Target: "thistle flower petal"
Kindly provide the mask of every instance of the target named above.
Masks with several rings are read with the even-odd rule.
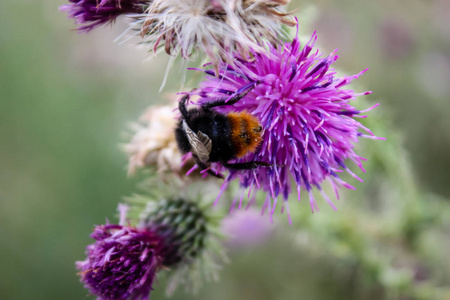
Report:
[[[272,215],[275,211],[278,195],[284,199],[282,210],[288,210],[287,201],[292,191],[292,183],[294,181],[299,199],[302,188],[309,193],[312,212],[319,210],[311,190],[316,187],[331,206],[336,208],[323,190],[322,185],[325,180],[330,182],[338,197],[338,187],[354,188],[339,177],[338,173],[344,171],[361,181],[347,166],[350,160],[363,170],[362,163],[364,159],[354,152],[354,145],[361,137],[378,138],[354,118],[363,117],[364,112],[353,107],[350,103],[357,96],[370,94],[370,92],[358,93],[344,87],[367,70],[352,76],[338,77],[335,70],[330,67],[339,57],[334,52],[324,58],[318,50],[312,50],[317,37],[315,32],[311,38],[302,48],[297,35],[293,41],[277,47],[269,44],[267,53],[254,52],[254,60],[246,61],[235,51],[235,65],[223,63],[219,65],[218,74],[209,68],[203,69],[207,79],[200,84],[200,88],[192,93],[201,97],[196,104],[202,104],[217,98],[230,97],[253,84],[257,86],[233,106],[221,106],[216,108],[218,112],[227,113],[246,110],[258,118],[264,130],[262,142],[256,152],[231,162],[261,161],[272,165],[267,168],[260,167],[256,170],[231,170],[221,189],[225,190],[232,179],[238,178],[244,188],[264,190],[269,195],[264,206]],[[220,171],[224,169],[223,165],[217,163],[213,166]]]

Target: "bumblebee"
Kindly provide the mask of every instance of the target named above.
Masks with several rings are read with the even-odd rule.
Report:
[[[191,152],[196,161],[197,165],[203,170],[208,169],[211,162],[219,162],[228,169],[237,170],[253,169],[259,166],[269,167],[270,164],[258,161],[254,161],[239,163],[227,163],[231,160],[243,157],[251,153],[255,152],[261,141],[262,127],[256,117],[245,111],[222,114],[210,108],[228,105],[233,105],[244,97],[255,87],[257,82],[246,89],[230,98],[216,99],[203,104],[200,108],[196,108],[188,110],[187,105],[190,95],[183,96],[179,103],[179,110],[182,114],[175,130],[176,140],[180,151],[184,154]],[[222,176],[209,170],[207,171],[212,175],[222,178]]]

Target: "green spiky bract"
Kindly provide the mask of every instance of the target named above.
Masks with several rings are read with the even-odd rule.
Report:
[[[164,259],[163,265],[170,269],[171,277],[167,288],[168,294],[172,293],[176,286],[182,281],[185,285],[187,290],[193,291],[197,290],[201,283],[203,278],[218,280],[217,271],[219,267],[215,262],[226,260],[223,249],[218,240],[221,236],[219,228],[220,218],[211,212],[211,202],[200,199],[191,200],[178,196],[172,196],[165,184],[160,185],[154,189],[148,189],[146,195],[134,195],[125,199],[128,206],[127,221],[132,225],[139,227],[146,227],[156,232],[165,239],[167,255]]]

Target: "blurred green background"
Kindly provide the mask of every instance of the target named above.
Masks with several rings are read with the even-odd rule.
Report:
[[[340,58],[336,66],[350,75],[368,67],[369,71],[358,80],[358,86],[375,91],[367,100],[382,103],[370,126],[378,136],[388,136],[388,142],[364,141],[359,153],[370,158],[364,184],[356,184],[359,191],[344,193],[337,214],[321,203],[322,211],[312,216],[306,202],[296,205],[294,226],[288,227],[283,216],[274,224],[268,239],[252,246],[230,245],[231,264],[225,265],[219,282],[208,283],[194,296],[186,296],[180,288],[172,299],[449,299],[450,204],[446,199],[450,198],[450,6],[449,0],[401,1],[316,0],[313,4],[304,0],[291,2],[290,7],[309,14],[301,33],[318,31],[320,45],[325,53],[338,47]],[[129,122],[136,120],[147,106],[165,100],[158,92],[168,62],[165,55],[143,63],[146,54],[129,43],[120,45],[112,42],[126,26],[121,18],[114,27],[102,27],[88,34],[76,34],[74,22],[57,10],[62,1],[1,0],[0,6],[0,194],[2,201],[0,212],[0,299],[85,299],[87,293],[77,277],[74,262],[83,258],[93,225],[104,223],[106,216],[113,220],[117,204],[123,197],[134,192],[137,180],[126,177],[126,159],[117,144],[127,141],[123,136]],[[174,68],[164,91],[179,91],[181,79]],[[164,299],[164,278],[157,285],[152,299]]]

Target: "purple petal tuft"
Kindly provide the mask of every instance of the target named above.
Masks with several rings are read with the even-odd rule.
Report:
[[[109,23],[114,22],[119,15],[126,14],[133,14],[144,13],[146,5],[148,5],[149,1],[139,0],[69,0],[70,4],[60,6],[60,10],[68,13],[69,17],[74,18],[77,24],[83,24],[78,29],[79,32],[88,32],[98,26]]]
[[[96,242],[88,246],[86,252],[87,256],[86,260],[77,262],[76,267],[80,270],[81,280],[92,294],[96,295],[101,299],[147,299],[152,289],[152,284],[155,278],[157,270],[161,267],[162,263],[163,246],[161,238],[153,232],[148,230],[140,230],[130,227],[112,224],[96,226],[91,236]]]

